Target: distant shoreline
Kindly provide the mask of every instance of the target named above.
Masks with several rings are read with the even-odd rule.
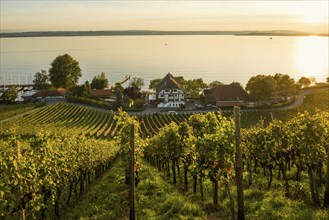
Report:
[[[246,36],[319,36],[328,37],[329,34],[317,34],[304,32],[288,31],[163,31],[141,30],[127,30],[125,31],[59,31],[25,32],[0,33],[0,38],[11,38],[34,37],[59,37],[82,36],[137,36],[176,35],[223,35]]]

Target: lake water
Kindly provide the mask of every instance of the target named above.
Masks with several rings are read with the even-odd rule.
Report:
[[[226,83],[236,81],[246,85],[250,77],[261,74],[287,73],[297,81],[301,76],[314,76],[319,83],[325,81],[328,76],[328,47],[329,37],[289,37],[283,36],[270,38],[266,36],[204,36],[102,36],[80,37],[48,37],[26,38],[0,38],[1,43],[0,84],[31,82],[35,73],[43,69],[48,70],[52,61],[59,55],[67,53],[74,57],[79,63],[82,70],[81,84],[86,80],[90,81],[94,75],[105,72],[111,84],[121,80],[125,75],[144,78],[146,89],[150,80],[162,77],[169,72],[176,76],[182,76],[186,79],[201,78],[207,83],[216,80]]]

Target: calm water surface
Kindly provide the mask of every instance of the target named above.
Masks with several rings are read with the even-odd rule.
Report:
[[[121,80],[125,75],[144,78],[147,89],[150,79],[161,78],[169,72],[176,76],[182,75],[187,79],[198,78],[202,77],[206,83],[217,80],[224,83],[239,82],[245,85],[251,76],[258,74],[265,74],[286,73],[297,80],[302,76],[314,76],[318,82],[323,81],[328,77],[328,49],[329,37],[275,37],[271,38],[264,36],[93,36],[91,37],[6,38],[0,38],[1,43],[0,76],[0,84],[13,82],[14,83],[31,81],[34,74],[42,69],[48,70],[52,61],[56,56],[68,53],[78,61],[82,70],[81,83],[87,80],[91,80],[94,75],[105,72],[111,84]]]

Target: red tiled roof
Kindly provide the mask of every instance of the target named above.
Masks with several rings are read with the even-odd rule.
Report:
[[[91,94],[92,97],[110,97],[112,94],[112,90],[110,89],[101,89],[97,90],[93,90]]]
[[[214,103],[217,101],[232,101],[239,100],[243,101],[248,100],[249,95],[241,86],[233,85],[220,85],[216,87],[211,89],[208,89],[204,91],[206,103]]]
[[[32,96],[33,98],[42,97],[49,97],[62,96],[66,96],[68,91],[67,90],[62,88],[59,88],[55,90],[42,90],[38,91],[33,95]]]

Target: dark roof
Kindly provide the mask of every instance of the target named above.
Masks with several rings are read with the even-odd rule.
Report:
[[[215,103],[213,102],[220,101],[230,101],[239,100],[243,101],[248,100],[249,95],[241,86],[235,85],[220,85],[211,89],[205,89],[204,92],[206,102]]]
[[[40,90],[36,92],[36,93],[32,95],[33,98],[42,97],[49,97],[62,96],[66,96],[68,91],[67,90],[62,88],[59,88],[55,90]]]
[[[112,90],[110,89],[100,89],[96,90],[93,90],[91,94],[92,97],[110,97],[112,94]]]
[[[156,93],[158,93],[163,90],[168,89],[178,89],[182,90],[181,86],[179,84],[175,79],[169,72],[157,85],[156,88]]]

